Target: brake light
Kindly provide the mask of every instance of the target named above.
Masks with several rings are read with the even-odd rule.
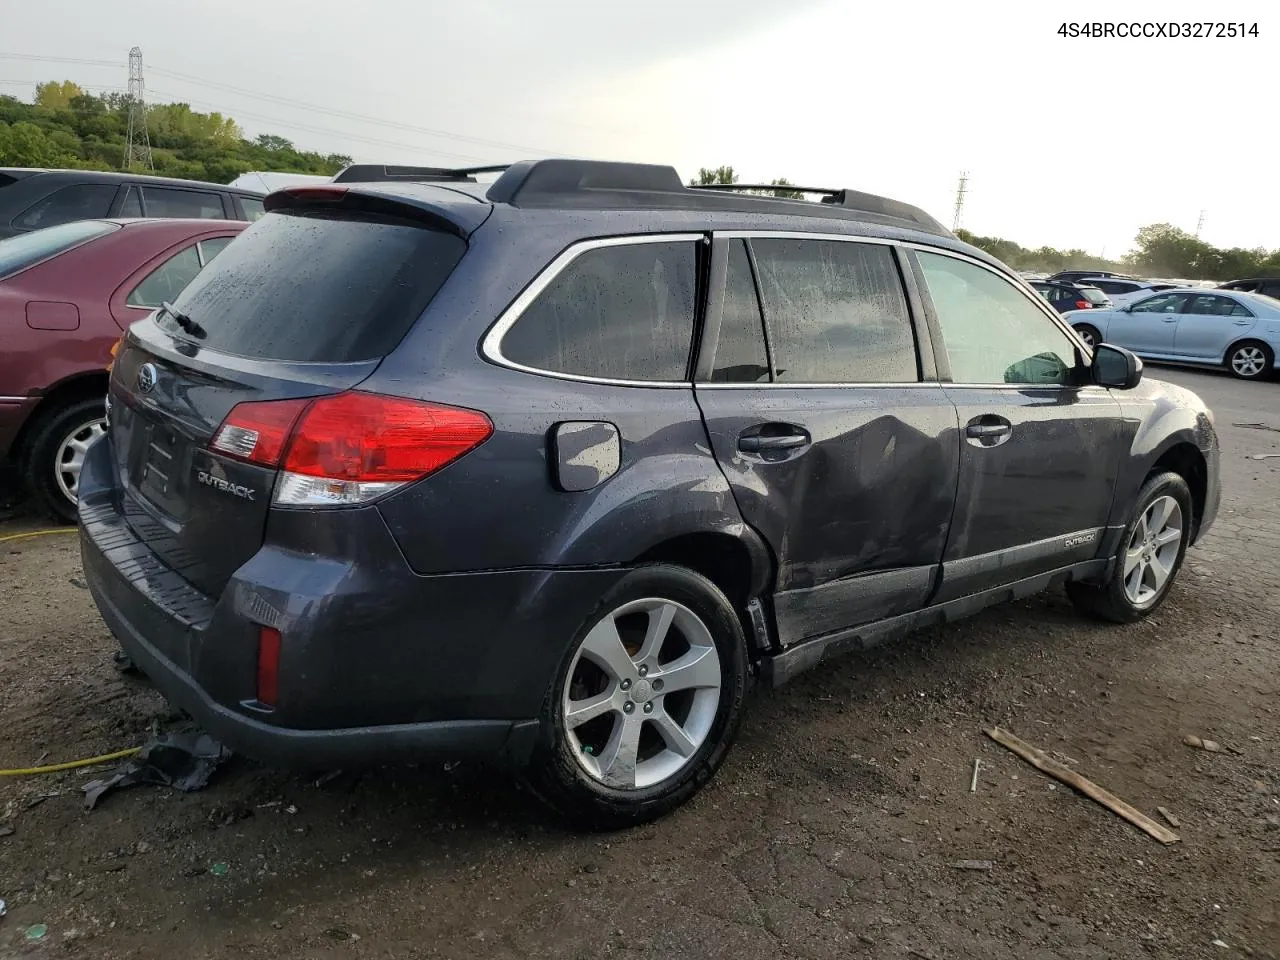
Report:
[[[257,699],[262,705],[275,707],[278,697],[279,665],[282,642],[280,630],[264,626],[260,626],[256,692]]]
[[[1091,305],[1089,301],[1083,300],[1079,300],[1075,302],[1075,309],[1090,309]]]
[[[211,449],[246,461],[283,469],[272,498],[275,503],[296,506],[324,506],[363,503],[435,472],[485,442],[494,430],[488,417],[478,411],[361,392],[348,392],[314,399],[239,403],[214,436]]]
[[[240,403],[233,408],[215,435],[211,445],[212,449],[238,459],[271,467],[278,466],[293,425],[308,403],[308,399]]]

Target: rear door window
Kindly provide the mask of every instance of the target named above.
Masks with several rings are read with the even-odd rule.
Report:
[[[246,220],[252,222],[258,220],[265,214],[264,201],[259,198],[255,198],[240,196],[238,198]]]
[[[759,274],[759,283],[777,383],[836,383],[913,382],[919,379],[918,361],[904,292],[892,250],[886,245],[845,241],[759,238],[750,241]]]
[[[77,221],[0,240],[0,278],[5,277],[62,253],[74,247],[119,229],[119,225],[100,221]]]
[[[1263,295],[1273,298],[1280,299],[1280,282],[1268,282],[1260,286],[1258,292]]]
[[[272,212],[237,236],[175,301],[175,306],[198,324],[206,336],[197,342],[210,349],[248,358],[336,363],[374,359],[385,355],[400,341],[466,252],[462,238],[395,218],[353,215],[347,212]],[[157,320],[174,336],[192,339],[163,314]]]
[[[1191,294],[1174,293],[1152,296],[1138,301],[1131,308],[1132,313],[1179,313]]]
[[[155,308],[166,302],[173,302],[196,276],[202,266],[194,243],[173,256],[156,268],[129,293],[126,299],[127,306]]]
[[[57,189],[22,212],[12,223],[20,229],[37,229],[75,221],[107,217],[118,188],[113,184],[74,184]]]
[[[149,186],[142,186],[143,207],[147,216],[166,218],[225,219],[221,194],[202,191]]]
[[[686,380],[697,294],[697,241],[691,239],[625,243],[587,249],[560,271],[531,305],[525,309],[501,341],[501,355],[510,362],[530,369],[602,379],[673,382]]]

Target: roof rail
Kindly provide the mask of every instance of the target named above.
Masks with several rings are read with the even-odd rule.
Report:
[[[847,189],[773,185],[718,184],[692,188],[685,185],[674,167],[648,164],[561,159],[550,159],[510,164],[486,192],[489,201],[525,207],[592,209],[687,209],[800,216],[834,216],[904,227],[942,236],[953,236],[946,228],[919,208],[894,200]],[[772,196],[777,190],[824,194],[821,204]],[[745,191],[768,191],[767,196]]]
[[[399,181],[422,182],[476,182],[475,175],[485,173],[500,173],[508,169],[508,164],[454,169],[445,168],[372,164],[354,164],[345,168],[332,178],[332,182],[376,182]]]

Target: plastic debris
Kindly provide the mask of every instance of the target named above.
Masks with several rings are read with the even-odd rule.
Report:
[[[230,869],[228,864],[223,862],[219,862],[211,865],[208,870],[211,875],[220,877],[228,874]]]
[[[48,928],[46,924],[38,923],[27,928],[25,932],[25,939],[32,942],[41,940],[48,934]]]
[[[105,793],[143,783],[167,786],[185,792],[200,790],[206,786],[216,769],[231,756],[231,751],[210,736],[200,731],[159,734],[108,776],[83,785],[86,809],[93,809]]]

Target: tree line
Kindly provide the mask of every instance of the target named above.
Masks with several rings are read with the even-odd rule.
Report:
[[[0,96],[0,166],[9,166],[122,170],[131,98],[120,93],[93,96],[70,81],[38,84],[31,104],[11,96]],[[198,113],[185,103],[149,105],[145,111],[155,170],[135,166],[134,171],[181,178],[226,183],[249,171],[272,171],[332,175],[351,163],[351,157],[298,150],[287,138],[264,134],[250,141],[232,118],[218,113]]]
[[[1134,247],[1119,260],[1109,260],[1078,249],[1059,250],[1051,247],[1027,248],[1005,238],[981,236],[964,229],[955,231],[960,239],[987,252],[1016,270],[1052,273],[1062,270],[1098,270],[1177,279],[1221,281],[1257,276],[1280,276],[1280,249],[1218,248],[1171,224],[1161,223],[1142,227],[1135,236]],[[701,168],[690,185],[731,184],[739,182],[734,167],[722,166],[715,168]],[[803,195],[794,191],[772,190],[763,193],[799,200]],[[784,177],[770,181],[772,185],[785,187],[791,185]]]

